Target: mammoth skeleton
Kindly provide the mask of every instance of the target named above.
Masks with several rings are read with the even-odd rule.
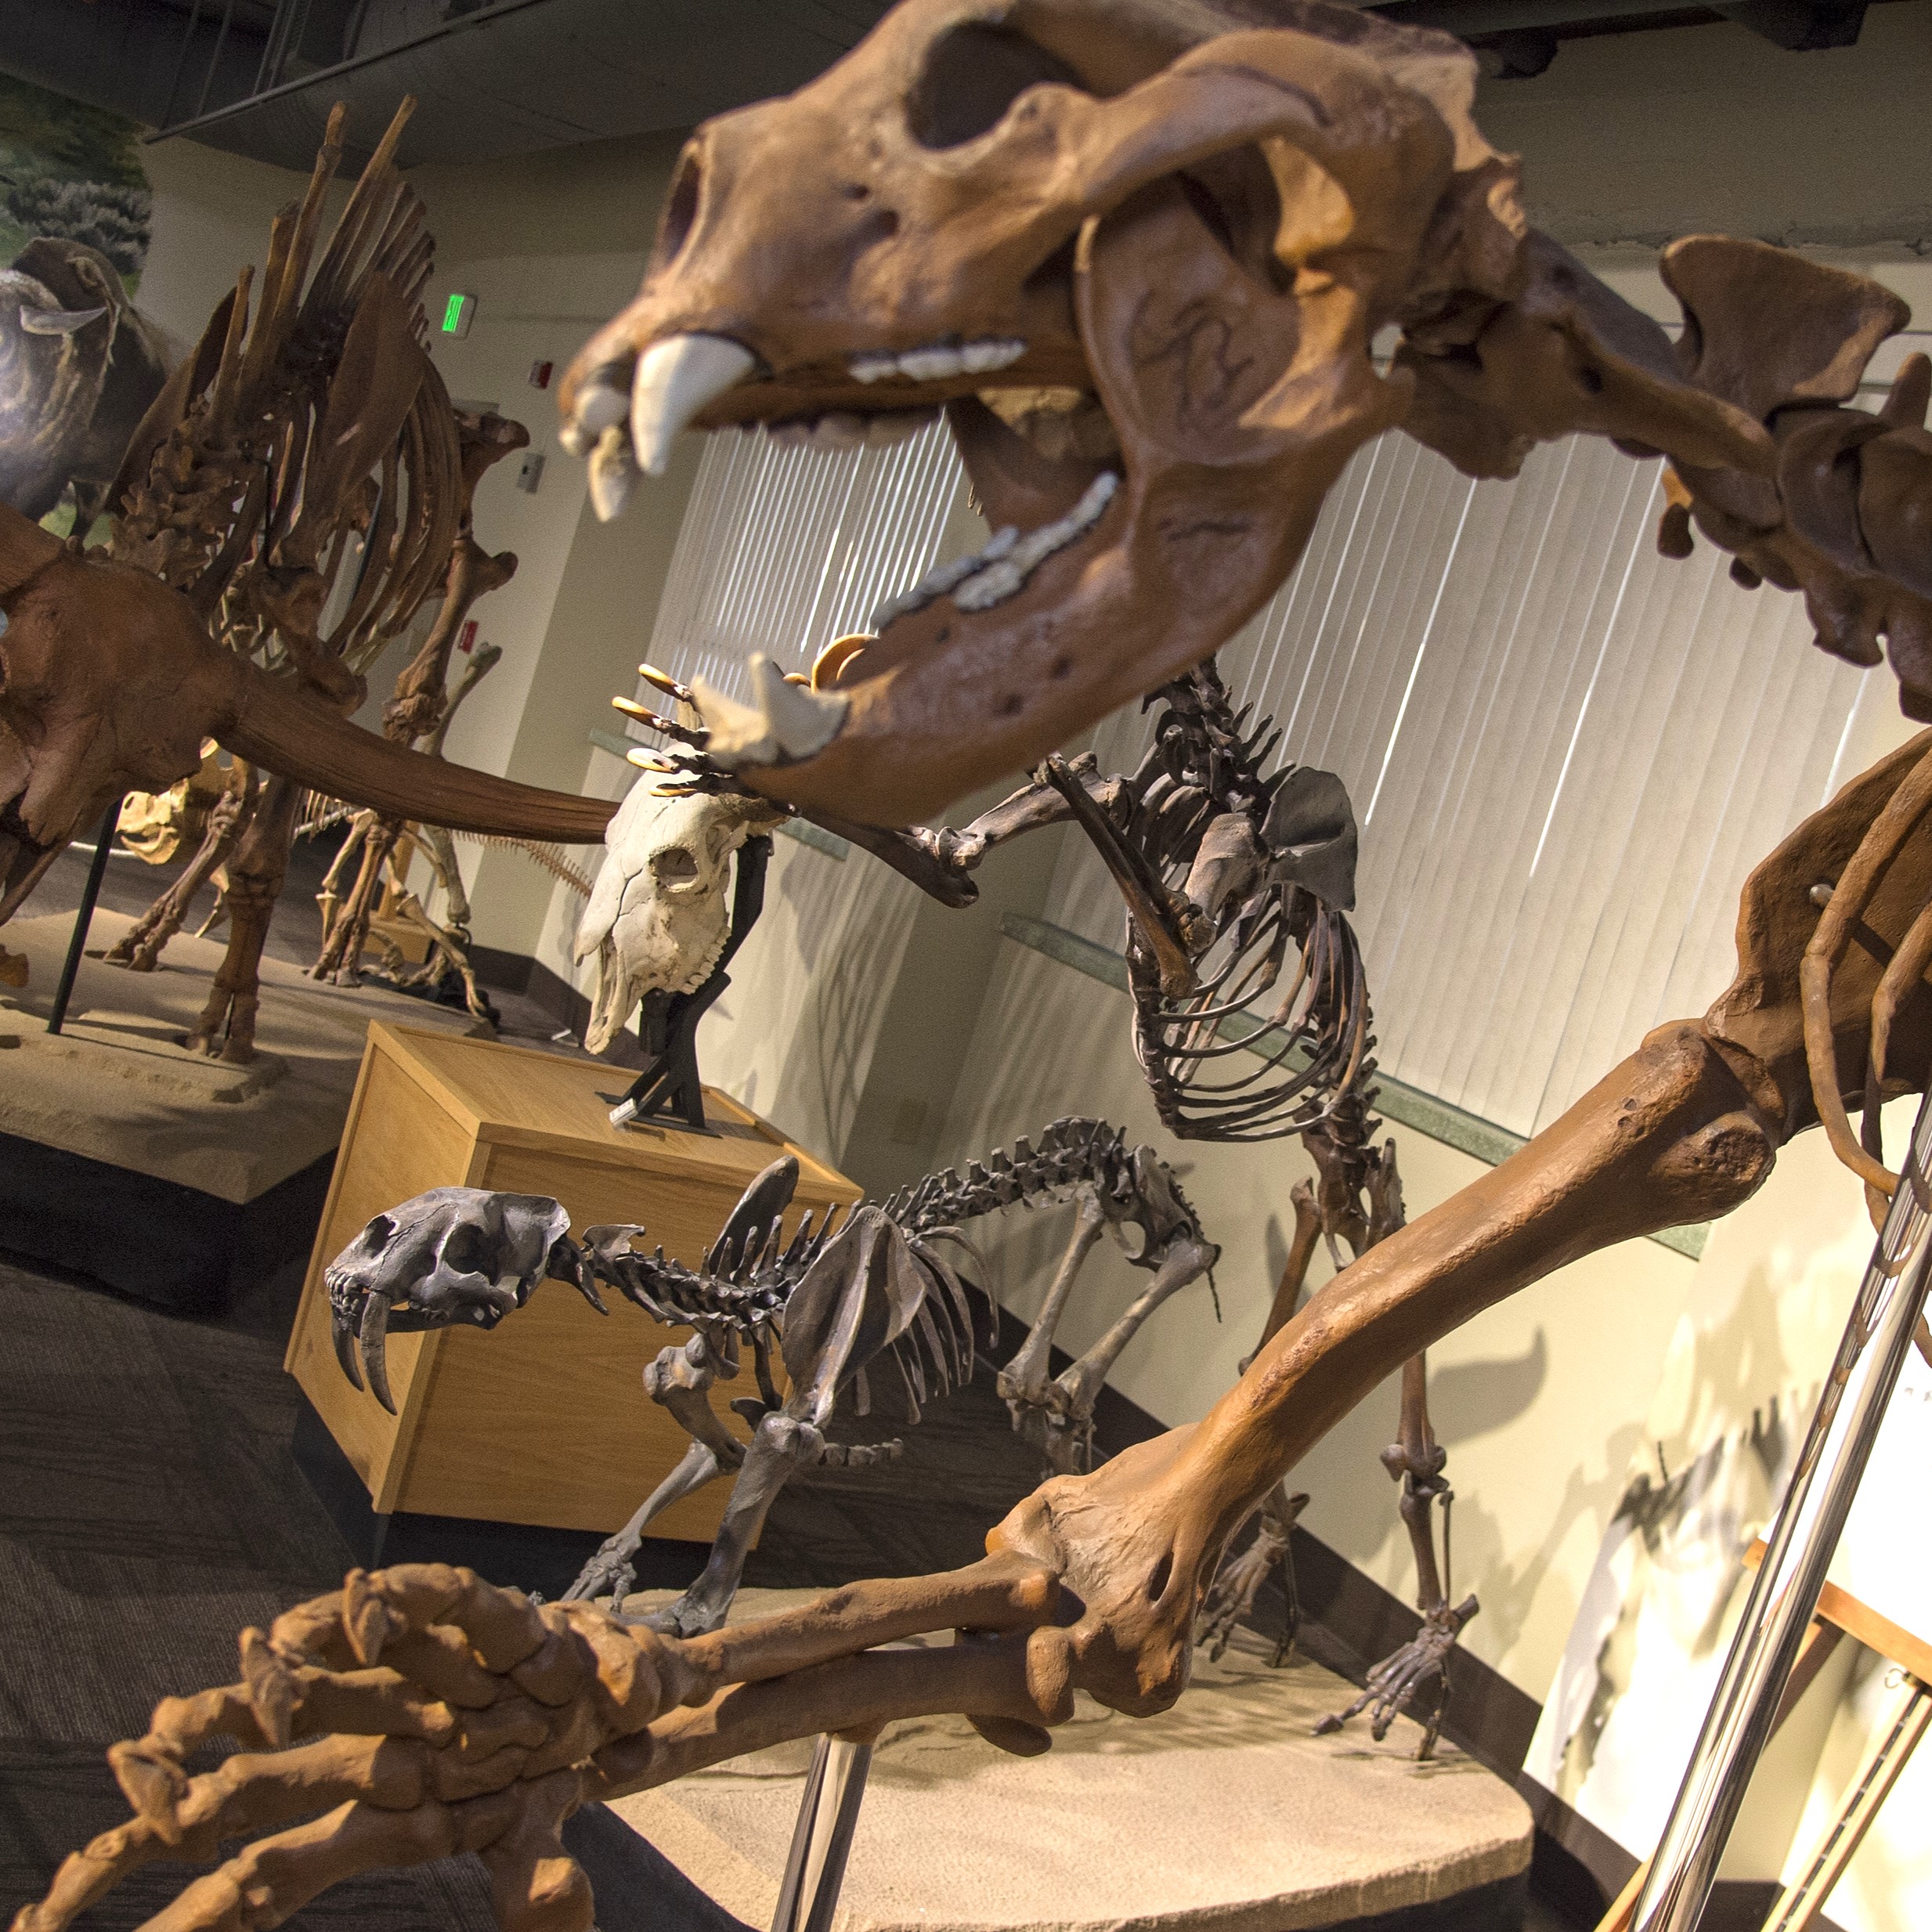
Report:
[[[797,716],[719,714],[712,755],[763,793],[905,824],[999,771],[1025,767],[1094,717],[1204,656],[1258,605],[1294,561],[1328,482],[1364,437],[1398,422],[1472,474],[1505,475],[1535,440],[1585,430],[1672,461],[1663,545],[1680,554],[1694,529],[1736,554],[1740,577],[1803,590],[1822,645],[1863,663],[1889,650],[1909,713],[1932,709],[1930,364],[1909,358],[1876,414],[1843,407],[1904,306],[1875,284],[1750,241],[1681,241],[1663,259],[1691,324],[1676,345],[1525,223],[1508,164],[1470,121],[1474,63],[1453,41],[1316,0],[905,0],[851,56],[795,96],[710,124],[678,175],[644,294],[584,352],[562,392],[572,436],[594,448],[614,497],[681,426],[945,405],[992,522],[1055,535],[1050,554],[1020,546],[893,623]],[[1703,1015],[1662,1025],[1518,1154],[1368,1248],[1290,1316],[1203,1418],[1042,1487],[990,1532],[986,1558],[952,1573],[854,1584],[789,1613],[684,1640],[627,1627],[582,1603],[542,1607],[439,1565],[364,1573],[243,1638],[237,1681],[157,1706],[150,1731],[110,1753],[133,1816],[69,1860],[17,1932],[55,1932],[139,1865],[250,1840],[169,1909],[171,1927],[211,1928],[283,1916],[345,1873],[468,1848],[483,1857],[510,1932],[584,1932],[594,1905],[558,1833],[572,1810],[787,1739],[955,1711],[1008,1750],[1043,1750],[1081,1689],[1130,1715],[1165,1708],[1186,1688],[1197,1612],[1229,1535],[1321,1435],[1399,1364],[1482,1309],[1587,1252],[1730,1211],[1758,1188],[1793,1134],[1821,1125],[1894,1230],[1858,1302],[1859,1322],[1883,1316],[1888,1360],[1925,1291],[1926,1135],[1901,1182],[1877,1151],[1879,1107],[1932,1078],[1932,733],[1850,782],[1757,865],[1741,896],[1736,977]],[[1018,388],[1072,392],[1060,456],[1009,427]],[[1676,1884],[1639,1904],[1643,1932],[1682,1932],[1703,1895]],[[1091,523],[1057,541],[1106,464],[1110,434],[1122,478]],[[1811,1605],[1782,1586],[1773,1608],[1794,1645]],[[1849,1334],[1827,1391],[1860,1371],[1865,1327]],[[221,1735],[243,1752],[191,1775],[190,1753]],[[1740,1793],[1705,1815],[1705,1873]],[[1367,354],[1385,323],[1403,336],[1386,377]],[[951,1631],[949,1648],[891,1649],[912,1634]],[[1764,1574],[1787,1576],[1779,1533]]]

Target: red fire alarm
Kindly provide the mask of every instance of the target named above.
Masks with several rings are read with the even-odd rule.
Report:
[[[479,620],[472,618],[465,621],[460,630],[457,648],[466,655],[471,652],[476,641]]]
[[[550,385],[554,367],[553,361],[540,360],[532,363],[529,377],[530,385],[540,390],[547,389]]]

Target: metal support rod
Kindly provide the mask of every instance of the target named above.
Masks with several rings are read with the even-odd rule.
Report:
[[[819,1738],[804,1788],[771,1932],[830,1932],[872,1754],[872,1745],[825,1734]]]
[[[117,832],[122,800],[117,798],[107,810],[99,829],[88,876],[76,915],[62,973],[56,992],[47,1029],[50,1036],[61,1034],[92,917]]]
[[[1932,1244],[1926,1238],[1932,1218],[1932,1092],[1919,1107],[1904,1170],[1768,1543],[1708,1712],[1634,1916],[1635,1932],[1694,1932],[1757,1760],[1774,1725],[1779,1706],[1908,1350],[1932,1275]]]

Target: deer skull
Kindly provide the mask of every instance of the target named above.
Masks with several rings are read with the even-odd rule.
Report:
[[[580,963],[594,955],[598,968],[596,994],[584,1038],[588,1050],[600,1053],[611,1044],[647,993],[695,991],[710,974],[729,937],[731,858],[749,835],[767,829],[785,814],[760,799],[737,795],[666,796],[641,781],[625,798],[606,832],[607,855],[576,936],[575,956]]]

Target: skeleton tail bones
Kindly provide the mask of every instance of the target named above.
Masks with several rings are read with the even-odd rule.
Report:
[[[587,1887],[559,1847],[557,1824],[576,1804],[655,1783],[789,1737],[867,1729],[894,1717],[956,1710],[1006,1749],[1042,1750],[1079,1688],[1131,1715],[1165,1708],[1187,1683],[1195,1612],[1228,1533],[1321,1435],[1399,1364],[1478,1312],[1584,1254],[1640,1234],[1728,1212],[1761,1184],[1782,1142],[1818,1118],[1815,1081],[1840,1100],[1865,1097],[1876,1022],[1889,1018],[1876,1097],[1923,1088],[1932,1053],[1932,1003],[1919,993],[1879,1006],[1880,985],[1932,897],[1932,733],[1865,773],[1793,833],[1747,882],[1739,918],[1738,977],[1702,1020],[1664,1025],[1519,1154],[1371,1248],[1288,1320],[1202,1421],[1125,1450],[1088,1476],[1053,1478],[989,1533],[987,1559],[948,1575],[852,1586],[787,1615],[675,1643],[576,1605],[541,1610],[452,1570],[401,1570],[360,1579],[244,1638],[243,1682],[160,1706],[150,1736],[113,1753],[137,1816],[63,1866],[47,1901],[24,1909],[15,1932],[56,1932],[140,1862],[198,1851],[335,1801],[323,1818],[254,1843],[153,1922],[169,1932],[237,1932],[273,1925],[342,1875],[474,1845],[491,1865],[506,1932],[581,1932],[593,1922]],[[190,1779],[181,1762],[197,1742],[224,1730],[251,1748],[217,1771]],[[946,1649],[880,1651],[899,1638],[947,1629],[969,1634]],[[1807,1024],[1829,1040],[1829,1056],[1808,1053]],[[1828,969],[1800,973],[1814,947]]]

